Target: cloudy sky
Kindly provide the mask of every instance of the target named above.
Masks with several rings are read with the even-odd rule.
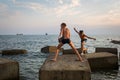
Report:
[[[118,34],[120,29],[120,0],[0,0],[0,34],[14,34],[18,33],[31,34],[43,34],[47,32],[47,33],[54,34],[58,33],[60,27],[60,23],[65,22],[66,22],[72,33],[74,33],[73,28],[74,27],[76,27],[78,29],[84,29],[87,33],[94,34],[98,34],[102,33],[109,34]]]

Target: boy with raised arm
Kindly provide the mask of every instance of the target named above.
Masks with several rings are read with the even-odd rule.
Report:
[[[79,60],[79,61],[83,61],[83,60],[79,53],[75,47],[73,43],[70,39],[70,33],[69,29],[68,29],[66,24],[64,23],[61,24],[61,29],[59,37],[58,36],[59,43],[57,47],[57,48],[54,58],[51,60],[56,61],[57,61],[57,59],[59,52],[60,48],[65,44],[69,44],[76,54]]]
[[[85,43],[87,41],[87,37],[89,39],[97,40],[95,38],[89,37],[86,35],[85,35],[83,30],[80,30],[79,32],[75,29],[77,28],[74,28],[75,32],[78,33],[78,34],[81,39],[81,51],[82,51],[81,55],[84,55],[84,53],[87,49],[84,47]]]

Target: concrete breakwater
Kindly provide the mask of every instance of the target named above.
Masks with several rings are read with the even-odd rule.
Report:
[[[86,55],[81,57],[83,57],[85,62],[76,61],[74,60],[78,57],[75,56],[73,52],[71,54],[71,49],[64,51],[62,52],[66,53],[58,57],[58,61],[56,62],[50,61],[50,60],[53,56],[52,54],[52,57],[50,53],[50,55],[46,60],[42,66],[39,71],[39,80],[91,80],[91,73],[89,72],[94,71],[98,70],[96,71],[103,70],[118,69],[118,53],[116,48],[96,48],[96,52],[94,53],[84,54]]]
[[[19,63],[16,61],[10,60],[8,59],[0,58],[0,80],[19,80]]]
[[[8,59],[2,58],[0,58],[0,80],[19,80],[19,63],[16,61]],[[10,50],[2,50],[1,49],[0,54],[5,55],[12,55],[25,54],[27,53],[27,50],[21,49],[14,49]]]
[[[90,67],[88,62],[85,56],[81,57],[84,58],[84,62],[76,61],[77,58],[76,55],[63,55],[58,57],[58,61],[56,62],[50,61],[50,59],[54,56],[50,55],[46,60],[42,67],[40,68],[39,75],[39,77],[40,75],[39,80],[90,80],[91,78],[91,74],[90,76],[91,72]]]
[[[112,69],[118,69],[118,52],[117,48],[106,48],[98,47],[95,49],[95,53],[91,53],[85,54],[86,57],[89,63],[92,70],[93,72],[93,70],[97,70]],[[70,49],[63,51],[65,53],[63,55],[67,54],[71,53],[69,54],[74,54],[74,52]],[[79,50],[78,50],[79,52],[81,51]]]
[[[92,71],[105,70],[118,69],[118,59],[117,55],[111,54],[113,53],[103,52],[98,52],[100,53],[96,53],[86,54],[86,57],[88,61]]]
[[[71,52],[71,48],[70,51],[68,50],[63,51],[67,54],[64,54],[58,57],[58,61],[56,62],[51,61],[50,59],[53,58],[54,54],[50,54],[50,55],[46,60],[42,66],[39,71],[39,79],[42,80],[91,80],[91,71],[108,70],[118,69],[118,53],[116,48],[96,48],[96,52],[94,53],[85,54],[85,55],[81,57],[84,59],[84,62],[76,61],[77,57],[74,53],[75,52]],[[0,80],[19,80],[19,63],[16,61],[11,60],[7,59],[0,58]],[[55,52],[55,49],[54,50]]]
[[[55,53],[57,48],[56,46],[47,46],[42,48],[41,47],[41,52],[44,53]],[[64,54],[73,54],[75,52],[71,49],[64,50],[63,47],[62,49],[61,47],[60,52],[62,52]],[[81,53],[81,49],[80,48],[76,49],[80,52],[78,53]],[[84,53],[87,53],[87,51],[84,51]]]
[[[112,40],[111,43],[118,44],[120,44],[120,40]]]
[[[55,53],[57,48],[55,47],[57,46],[48,46],[41,48],[41,52],[44,53]],[[61,48],[60,51],[61,53],[63,50],[63,48]]]
[[[0,54],[5,55],[15,55],[22,54],[26,54],[27,52],[27,50],[23,49],[13,49],[9,50],[1,50]]]

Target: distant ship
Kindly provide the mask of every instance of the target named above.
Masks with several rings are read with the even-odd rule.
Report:
[[[48,33],[44,34],[47,35],[48,35]]]
[[[21,32],[20,34],[16,34],[17,36],[22,35],[23,35]]]

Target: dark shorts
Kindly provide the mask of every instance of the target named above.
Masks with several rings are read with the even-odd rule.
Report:
[[[87,39],[82,39],[81,42],[85,42],[83,41],[87,42]]]
[[[64,44],[68,44],[72,41],[69,39],[62,39],[62,43]]]

